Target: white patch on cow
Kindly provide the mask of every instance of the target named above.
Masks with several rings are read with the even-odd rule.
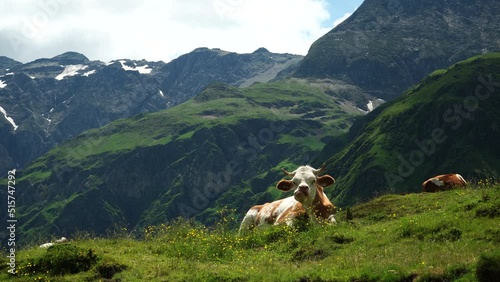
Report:
[[[291,197],[284,198],[278,207],[276,208],[275,213],[279,214],[281,217],[285,211],[290,208],[294,207],[298,202],[295,200],[293,196],[289,196]],[[278,221],[279,217],[275,220]]]
[[[331,214],[328,218],[328,222],[331,223],[336,223],[336,218],[335,220],[334,214]]]
[[[317,190],[315,186],[314,181],[316,180],[316,176],[313,171],[314,169],[309,166],[301,166],[293,173],[295,174],[291,181],[294,183],[295,188],[294,195],[300,191],[299,187],[304,186],[308,186],[307,192],[307,196],[302,203],[305,206],[310,206],[316,195]]]
[[[444,186],[444,182],[440,180],[437,178],[433,178],[431,179],[430,179],[432,183],[433,183],[438,186]]]
[[[255,224],[257,216],[259,211],[257,209],[251,208],[246,214],[243,219],[239,230],[240,234],[250,229]]]
[[[256,217],[258,213],[258,210],[256,209],[251,209],[247,212],[246,216],[252,217]]]
[[[466,184],[467,184],[466,180],[459,174],[455,174],[457,178],[464,182]]]

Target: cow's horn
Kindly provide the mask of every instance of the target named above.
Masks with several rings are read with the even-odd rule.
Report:
[[[283,168],[281,169],[285,174],[286,175],[293,177],[295,173],[293,172],[291,173],[287,171]]]
[[[324,171],[326,167],[326,163],[323,163],[323,164],[320,168],[313,171],[314,174],[317,175]]]

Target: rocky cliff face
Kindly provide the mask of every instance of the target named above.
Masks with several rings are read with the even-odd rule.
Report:
[[[334,29],[315,42],[302,62],[296,75],[306,77],[334,78],[359,86],[368,93],[385,100],[391,100],[434,70],[447,67],[452,64],[478,54],[500,51],[500,1],[466,0],[454,0],[434,1],[428,0],[410,1],[388,0],[366,0],[352,16]]]
[[[82,54],[70,52],[48,59],[40,59],[24,64],[5,57],[0,57],[0,129],[2,135],[0,142],[0,174],[4,175],[8,169],[22,167],[54,146],[79,134],[85,130],[102,126],[116,119],[129,117],[140,113],[153,112],[168,108],[185,101],[198,93],[209,84],[218,81],[228,83],[235,86],[246,85],[259,81],[263,82],[271,80],[282,70],[300,61],[302,57],[288,54],[273,54],[262,48],[251,54],[238,54],[215,49],[199,48],[168,63],[161,62],[135,61],[125,59],[108,62],[91,61]]]

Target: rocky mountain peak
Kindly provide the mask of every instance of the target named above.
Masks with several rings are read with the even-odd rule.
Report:
[[[52,58],[52,60],[56,61],[62,65],[70,65],[85,64],[89,62],[88,58],[82,54],[75,52],[66,52],[64,53],[59,55]]]
[[[10,58],[4,56],[0,56],[0,74],[2,74],[5,72],[7,72],[12,68],[22,64],[23,63],[21,63]]]
[[[311,77],[340,79],[361,87],[369,94],[385,100],[390,100],[398,96],[406,89],[417,82],[431,72],[478,54],[500,51],[500,1],[456,0],[433,1],[429,0],[411,1],[379,0],[366,0],[351,17],[316,41],[311,47],[296,73],[300,77]]]
[[[262,53],[270,53],[269,50],[263,47],[261,47],[259,48],[253,52],[253,54]]]

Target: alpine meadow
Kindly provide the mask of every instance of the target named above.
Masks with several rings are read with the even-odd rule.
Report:
[[[473,0],[416,1],[367,0],[348,18],[312,44],[306,56],[272,53],[263,47],[247,54],[200,47],[169,62],[121,59],[105,63],[72,51],[24,64],[0,55],[0,200],[2,204],[0,238],[2,249],[0,281],[340,281],[359,282],[386,281],[499,281],[500,273],[500,21],[500,2]],[[336,216],[322,215],[317,205],[324,204]],[[244,221],[249,230],[238,231],[246,213],[251,223]],[[440,176],[449,174],[461,181],[459,185]],[[422,188],[424,181],[433,185],[432,192]],[[296,172],[305,165],[310,174]]]

